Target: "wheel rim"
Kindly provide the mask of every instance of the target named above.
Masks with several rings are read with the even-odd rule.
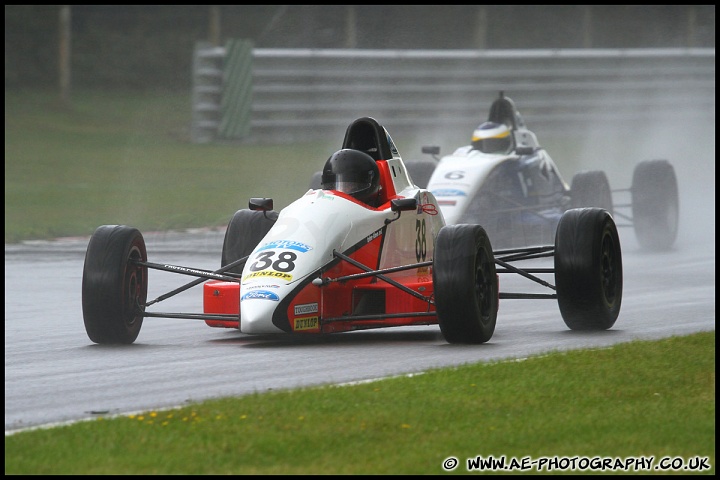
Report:
[[[666,224],[668,227],[668,233],[673,234],[678,230],[678,207],[676,203],[672,202],[668,207],[666,211],[667,216],[666,219]]]
[[[490,276],[486,254],[484,250],[480,250],[478,257],[478,261],[476,266],[475,279],[475,293],[482,318],[484,320],[488,318],[490,314],[492,306]]]
[[[601,256],[601,277],[602,289],[605,300],[608,305],[613,305],[616,300],[617,277],[618,273],[615,264],[615,242],[611,234],[605,234],[602,241]]]
[[[126,312],[125,319],[128,326],[134,325],[142,311],[141,305],[145,302],[143,287],[145,283],[145,271],[143,267],[134,263],[137,261],[143,261],[140,250],[136,247],[132,247],[129,257],[130,261],[126,265],[126,288],[124,302],[124,307]]]

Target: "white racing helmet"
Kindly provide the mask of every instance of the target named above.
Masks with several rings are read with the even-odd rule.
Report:
[[[512,150],[513,142],[511,132],[507,125],[488,121],[481,124],[474,130],[472,137],[472,144],[473,148],[486,153],[508,154]]]

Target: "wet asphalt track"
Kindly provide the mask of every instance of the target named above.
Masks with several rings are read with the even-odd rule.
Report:
[[[323,384],[356,381],[426,370],[436,367],[527,356],[549,351],[605,346],[640,339],[654,339],[715,329],[715,242],[714,223],[698,231],[685,231],[672,252],[646,253],[639,250],[631,230],[620,230],[624,256],[625,286],[621,314],[610,331],[589,333],[567,330],[554,300],[501,300],[496,333],[489,343],[477,346],[447,345],[437,326],[384,329],[314,337],[280,336],[248,336],[233,330],[210,328],[198,320],[146,319],[136,344],[125,346],[102,346],[91,343],[84,330],[81,307],[82,269],[88,238],[5,245],[5,432],[32,426],[173,406],[214,397]],[[178,233],[145,234],[150,261],[204,268],[219,267],[223,230]],[[202,311],[202,288],[196,287],[159,305],[156,310],[194,312]],[[149,299],[192,280],[186,276],[150,271]],[[512,277],[502,276],[501,290],[511,285]]]

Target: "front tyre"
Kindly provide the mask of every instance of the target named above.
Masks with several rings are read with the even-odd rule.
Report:
[[[249,255],[270,230],[275,223],[278,217],[278,212],[272,211],[265,212],[242,209],[236,212],[228,225],[224,238],[221,257],[221,266],[223,267]],[[241,274],[243,269],[243,263],[229,270],[229,272]]]
[[[558,225],[555,242],[555,278],[558,302],[562,317],[568,327],[573,330],[607,330],[613,326],[619,314],[622,299],[623,279],[621,250],[617,228],[611,215],[606,210],[597,208],[570,209],[563,214]]]
[[[639,244],[649,250],[666,250],[671,248],[676,239],[678,230],[679,205],[677,180],[673,166],[666,160],[650,160],[639,163],[634,170],[631,191],[634,230]]]
[[[136,261],[147,262],[147,254],[144,238],[138,229],[122,225],[107,225],[98,227],[91,237],[86,253],[83,272],[82,287],[82,303],[84,323],[89,339],[98,344],[132,344],[138,336],[144,316],[144,306],[147,300],[148,274],[147,268],[136,264]]]
[[[450,343],[481,344],[490,340],[495,330],[498,308],[498,282],[491,243],[485,231],[480,225],[459,224],[445,226],[439,231],[434,249],[433,278],[435,302],[440,329],[445,339]]]

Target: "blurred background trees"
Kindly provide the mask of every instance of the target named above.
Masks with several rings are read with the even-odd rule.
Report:
[[[76,88],[189,91],[191,87],[192,54],[195,43],[202,40],[222,45],[229,39],[251,39],[257,48],[449,49],[662,48],[715,48],[715,5],[571,5],[567,6],[517,5],[230,5],[212,6],[146,5],[5,5],[5,89],[56,88],[66,82]]]

